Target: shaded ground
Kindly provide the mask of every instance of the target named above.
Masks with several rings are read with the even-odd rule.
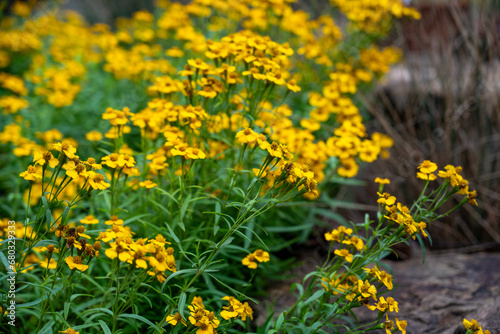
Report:
[[[436,253],[427,252],[425,263],[422,264],[421,252],[415,251],[410,259],[403,261],[384,261],[392,267],[394,279],[396,285],[392,295],[399,304],[399,313],[392,315],[399,319],[408,321],[407,334],[435,333],[446,334],[457,334],[466,333],[461,323],[464,318],[478,320],[484,329],[488,329],[493,334],[500,334],[500,253],[484,253],[462,254],[456,252]],[[277,309],[284,308],[293,303],[294,297],[289,293],[291,280],[284,284],[280,284],[269,291],[271,300],[276,302]],[[294,273],[300,277],[314,269],[321,257],[311,251],[303,257],[304,261],[302,266],[295,269]],[[356,313],[362,323],[376,317],[376,312],[372,312],[366,309],[358,309]],[[263,312],[263,304],[261,304],[259,312]],[[264,317],[256,319],[261,321]]]

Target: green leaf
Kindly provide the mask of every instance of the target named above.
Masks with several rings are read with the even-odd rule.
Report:
[[[71,296],[70,301],[71,302],[75,299],[81,296],[95,297],[93,295],[87,294],[75,294]]]
[[[37,305],[50,296],[54,294],[55,294],[62,289],[62,285],[60,286],[59,286],[50,293],[43,296],[42,297],[30,302],[25,303],[17,305],[17,308],[30,307],[36,305]]]
[[[319,299],[325,292],[325,290],[320,290],[316,292],[304,302],[304,305],[306,305],[317,299]]]
[[[177,244],[180,244],[180,240],[179,239],[174,232],[170,226],[166,221],[165,224],[166,226],[169,231],[170,235]]]
[[[197,271],[197,269],[182,269],[184,270],[177,271],[174,273],[168,276],[164,282],[163,281],[163,285],[164,285],[173,278],[179,275],[187,273],[196,273]]]
[[[46,215],[46,219],[47,231],[49,231],[51,227],[52,223],[52,214],[50,209],[46,208],[46,212],[45,210]]]
[[[67,216],[68,215],[71,208],[70,207],[68,203],[68,206],[66,206],[62,215],[61,216],[61,222],[65,222],[65,220]]]
[[[183,221],[186,211],[191,201],[191,194],[188,194],[188,195],[183,202],[180,209],[179,220],[181,222]]]
[[[43,334],[47,333],[48,334],[52,334],[53,332],[53,330],[52,326],[54,325],[54,320],[50,320],[49,322],[38,331],[38,334]]]
[[[416,234],[416,237],[420,245],[422,250],[423,258],[422,265],[425,261],[426,253],[425,249],[425,245],[420,235],[418,234]]]
[[[186,318],[184,316],[184,311],[186,300],[187,297],[185,292],[183,291],[182,290],[178,303],[178,310],[182,318]]]
[[[29,243],[23,239],[17,238],[10,238],[12,239],[6,238],[8,239],[5,239],[1,241],[0,240],[0,245],[4,243],[10,241],[8,240],[17,241],[15,242],[20,241],[25,243]]]
[[[281,313],[276,322],[275,327],[276,328],[281,328],[284,321],[284,313]]]
[[[224,283],[213,275],[209,274],[206,275],[208,275],[218,282],[218,283],[222,285],[228,289],[232,292],[237,295],[240,295],[249,300],[257,304],[259,304],[259,302],[257,300],[250,297],[238,291]]]
[[[69,307],[70,309],[71,303],[69,302],[65,302],[64,305],[64,319],[67,319],[68,317],[69,311]]]
[[[99,323],[105,334],[112,334],[112,333],[108,326],[104,321],[100,320],[98,320]]]
[[[6,270],[7,270],[9,274],[14,274],[14,272],[11,268],[9,263],[7,259],[3,253],[4,252],[0,252],[0,259]]]
[[[220,219],[221,207],[221,203],[218,201],[216,201],[215,204],[215,210],[214,225],[213,230],[214,236],[216,235],[218,230],[219,230],[219,226],[218,223]]]
[[[122,315],[118,316],[118,319],[123,318],[130,318],[134,319],[139,320],[147,324],[154,329],[158,331],[162,331],[156,325],[147,319],[141,316],[134,314],[120,314]]]

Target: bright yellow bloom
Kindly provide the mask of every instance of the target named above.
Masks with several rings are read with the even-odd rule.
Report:
[[[105,224],[108,225],[123,225],[124,221],[123,220],[118,218],[118,216],[114,215],[112,215],[109,220],[105,221]]]
[[[253,145],[257,140],[259,136],[259,134],[249,128],[245,128],[244,130],[239,131],[236,135],[236,139],[237,139],[239,143],[244,144]]]
[[[70,269],[77,269],[83,272],[84,271],[89,267],[89,266],[82,263],[82,260],[80,256],[74,256],[76,257],[68,256],[65,260],[65,261],[68,265]]]
[[[386,334],[391,334],[393,329],[394,329],[394,323],[393,321],[388,319],[388,315],[386,312],[386,320],[382,325],[385,330],[386,330]]]
[[[421,179],[426,180],[432,181],[436,179],[437,177],[436,175],[431,173],[437,170],[437,165],[434,163],[428,160],[424,160],[418,167],[420,171],[418,172],[417,173],[417,177]]]
[[[30,165],[26,171],[21,173],[20,172],[20,176],[29,181],[34,181],[37,179],[41,179],[42,177],[42,173],[40,169],[35,166]]]
[[[463,320],[463,324],[464,326],[467,330],[471,330],[473,333],[474,334],[487,334],[485,333],[490,331],[485,331],[483,332],[482,328],[479,324],[475,319],[471,319],[469,322],[468,320],[464,318]]]
[[[47,151],[41,152],[42,151],[38,151],[34,153],[34,157],[33,162],[35,162],[35,164],[43,165],[47,164],[52,168],[53,168],[58,165],[59,161],[58,159],[54,158],[51,152]]]
[[[48,258],[45,258],[40,264],[41,267],[51,269],[56,269],[57,267],[57,261],[56,261],[52,258],[51,258],[49,263]]]
[[[358,290],[364,298],[367,298],[371,296],[373,299],[377,300],[376,294],[377,292],[376,287],[372,285],[371,285],[366,279],[364,283],[362,280],[358,280]]]
[[[142,187],[146,188],[147,189],[151,189],[158,186],[159,185],[155,183],[150,180],[145,180],[147,181],[141,182],[140,181],[139,186]]]
[[[390,194],[385,192],[382,194],[378,192],[377,193],[379,197],[379,198],[377,201],[377,203],[379,203],[383,205],[390,206],[394,205],[396,201],[396,197],[391,195]]]
[[[345,258],[346,261],[350,263],[353,259],[353,255],[349,253],[350,252],[346,249],[336,249],[334,252],[334,254],[339,256]]]
[[[68,142],[66,141],[65,141],[61,143],[57,143],[53,144],[52,149],[53,149],[60,152],[65,154],[69,159],[72,159],[78,156],[75,155],[76,151],[76,148]]]
[[[397,317],[396,320],[396,325],[398,328],[402,333],[402,334],[406,334],[407,321],[405,320],[399,321]]]
[[[102,190],[106,189],[110,187],[110,184],[105,182],[105,177],[101,174],[96,173],[90,170],[87,174],[90,185],[93,189],[97,189]]]
[[[93,130],[93,131],[88,132],[85,136],[86,139],[90,141],[100,141],[103,137],[101,133],[97,131]]]
[[[176,326],[179,322],[183,324],[185,326],[187,326],[186,322],[179,313],[177,313],[173,315],[168,315],[166,319],[166,322],[174,326]]]
[[[79,223],[92,225],[94,224],[98,224],[99,222],[98,218],[97,220],[93,215],[89,215],[79,221],[81,222]]]
[[[249,254],[244,258],[242,260],[242,264],[246,266],[251,269],[256,269],[258,265],[256,261],[255,255],[252,253],[253,254]]]
[[[375,183],[384,184],[390,184],[390,180],[386,178],[384,178],[376,177],[374,181]]]

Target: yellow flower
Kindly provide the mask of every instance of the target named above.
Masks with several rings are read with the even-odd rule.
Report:
[[[477,194],[478,193],[474,190],[471,192],[467,192],[467,193],[468,202],[473,205],[478,206],[478,204],[476,200]]]
[[[93,189],[97,189],[102,190],[106,189],[110,187],[110,184],[105,182],[104,176],[101,174],[96,173],[90,170],[87,174],[90,185]]]
[[[57,261],[51,258],[49,263],[48,258],[45,258],[40,264],[41,267],[51,269],[56,269],[57,265]]]
[[[372,285],[371,285],[366,279],[364,283],[362,280],[358,280],[358,290],[364,298],[367,298],[371,296],[373,299],[377,300],[376,294],[377,292],[376,287]]]
[[[428,160],[424,160],[418,167],[420,171],[418,172],[417,173],[417,177],[421,179],[426,180],[432,181],[436,179],[437,177],[436,175],[431,173],[437,170],[437,165],[434,163]]]
[[[214,326],[205,322],[201,321],[199,321],[194,324],[198,329],[196,332],[196,334],[213,334],[214,332]]]
[[[420,172],[428,174],[432,173],[437,170],[437,165],[434,163],[428,160],[424,160],[418,167],[420,171]]]
[[[126,243],[117,241],[118,242],[111,242],[110,244],[111,248],[106,249],[105,254],[108,258],[113,259],[115,259],[117,256],[120,261],[125,262],[133,258],[128,246]]]
[[[239,143],[244,144],[252,145],[256,142],[260,135],[256,133],[256,132],[249,128],[245,128],[244,130],[239,131],[236,135],[236,139],[237,139]]]
[[[386,312],[386,320],[382,325],[382,327],[386,330],[386,334],[391,334],[392,330],[393,328],[394,330],[394,323],[393,321],[388,319],[388,315]]]
[[[142,187],[146,188],[147,189],[151,189],[158,186],[159,185],[155,183],[150,180],[145,180],[147,181],[141,182],[140,181],[139,186]]]
[[[101,133],[97,131],[93,130],[93,131],[88,132],[85,136],[86,139],[90,141],[100,141],[103,137]]]
[[[343,159],[341,160],[342,166],[338,169],[338,173],[340,176],[347,177],[355,177],[359,169],[358,165],[353,158],[349,158],[347,159]]]
[[[273,157],[280,158],[284,157],[283,156],[283,150],[281,146],[278,143],[274,142],[267,148],[268,153]]]
[[[40,179],[42,178],[42,174],[40,170],[35,166],[30,165],[26,171],[21,173],[20,172],[20,176],[29,181],[35,181],[36,179]]]
[[[110,218],[110,220],[105,221],[105,224],[108,225],[123,225],[124,221],[123,220],[118,218],[118,216],[114,215],[113,214]]]
[[[90,266],[82,264],[82,260],[80,256],[74,256],[76,257],[68,256],[65,260],[65,261],[68,265],[70,269],[77,269],[83,272],[84,271]]]
[[[187,326],[186,322],[179,313],[177,313],[173,315],[168,315],[166,319],[166,322],[174,326],[176,326],[179,322],[183,324],[185,326]]]
[[[258,249],[253,253],[255,257],[256,260],[260,262],[268,262],[270,259],[269,253],[260,249]]]
[[[384,178],[376,177],[374,181],[375,183],[382,184],[390,184],[390,180],[386,178]]]
[[[402,334],[406,334],[407,321],[404,320],[400,321],[399,321],[397,317],[395,320],[396,320],[396,324],[398,328],[402,333]]]
[[[57,143],[53,144],[52,149],[53,149],[60,152],[65,154],[68,158],[72,159],[78,156],[75,155],[76,151],[76,148],[68,142],[66,141],[65,141],[61,143]]]
[[[353,258],[353,255],[349,253],[350,252],[346,249],[336,249],[334,252],[334,254],[342,257],[346,259],[345,260],[349,262],[349,263],[352,262]]]
[[[381,194],[382,193],[377,192],[379,198],[377,201],[377,203],[379,203],[383,205],[390,206],[394,205],[396,201],[396,197],[391,195],[390,194],[385,192]]]
[[[488,332],[490,331],[483,332],[482,328],[479,324],[475,319],[471,319],[469,322],[468,320],[464,318],[463,320],[463,324],[464,326],[467,330],[471,330],[473,333],[474,334],[485,334],[486,332],[490,333]]]
[[[66,329],[68,330],[63,331],[59,331],[59,333],[74,334],[79,334],[81,333],[77,332],[74,330],[70,328]]]
[[[98,218],[97,220],[93,215],[89,215],[79,221],[81,222],[79,223],[92,225],[94,224],[98,224],[99,222]]]
[[[253,253],[246,256],[246,257],[242,259],[242,264],[246,266],[251,269],[256,269],[258,265],[257,262],[255,262],[256,259],[254,254]]]
[[[197,148],[188,147],[185,152],[186,152],[185,157],[187,159],[205,159],[206,155],[204,152]]]
[[[287,84],[286,83],[288,89],[294,92],[297,92],[301,90],[301,88],[299,87],[294,79],[290,79]]]
[[[53,168],[58,165],[59,161],[58,159],[54,158],[51,152],[47,150],[43,152],[38,151],[34,153],[34,157],[33,161],[36,164],[42,165],[42,166],[47,164],[52,168]]]

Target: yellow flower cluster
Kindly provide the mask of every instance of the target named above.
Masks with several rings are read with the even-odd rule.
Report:
[[[34,70],[30,77],[31,81],[37,85],[34,91],[36,95],[44,96],[47,102],[57,108],[71,105],[81,89],[81,85],[74,82],[82,79],[86,71],[84,66],[80,63],[72,60],[70,61],[62,62],[59,67],[47,67],[42,70],[40,65],[37,63],[37,70]],[[35,73],[42,71],[41,75]]]
[[[396,204],[396,198],[388,193],[384,193],[382,194],[378,193],[379,196],[378,203],[382,204],[386,211],[387,211],[384,217],[389,220],[398,224],[404,228],[405,233],[415,239],[416,234],[420,232],[422,236],[427,237],[425,229],[427,225],[424,221],[417,222],[414,220],[410,212],[409,208],[405,206],[398,202]]]
[[[188,318],[189,322],[196,328],[196,334],[212,334],[217,333],[216,329],[219,327],[220,321],[215,315],[213,311],[207,310],[204,305],[201,297],[195,296],[188,308],[191,314]],[[187,327],[187,323],[179,313],[167,315],[166,322],[174,326],[180,323]]]
[[[455,192],[459,194],[466,195],[469,203],[478,206],[476,199],[478,193],[474,190],[469,192],[469,182],[460,175],[462,171],[462,167],[460,166],[446,165],[443,170],[438,171],[437,177],[434,173],[438,168],[436,164],[428,160],[424,160],[418,167],[420,172],[417,172],[417,177],[421,179],[431,181],[436,180],[438,176],[443,179],[447,182],[453,187]]]
[[[251,269],[256,269],[258,265],[257,261],[258,262],[268,262],[270,259],[269,253],[260,249],[259,249],[248,255],[246,257],[242,259],[242,264],[246,266]]]
[[[470,321],[464,318],[463,320],[463,324],[467,331],[467,334],[490,334],[490,331],[488,330],[483,331],[482,327],[479,324],[475,319],[471,319]]]
[[[253,321],[253,311],[247,302],[242,303],[232,296],[226,296],[221,299],[229,301],[229,306],[224,306],[220,314],[225,320],[234,319],[238,317],[245,321],[248,316]]]
[[[94,158],[90,157],[85,161],[80,160],[76,152],[76,148],[67,141],[53,143],[50,151],[37,147],[39,151],[35,151],[33,161],[34,165],[30,165],[25,172],[20,173],[20,177],[31,182],[31,189],[29,203],[32,205],[36,204],[41,196],[49,189],[47,183],[42,190],[42,177],[50,177],[54,187],[57,183],[57,193],[49,195],[49,199],[56,197],[60,200],[74,201],[78,196],[83,196],[93,189],[98,189],[102,190],[107,188],[111,185],[107,184],[103,175],[95,171],[101,169],[101,165],[96,163]],[[58,157],[54,157],[51,151],[59,152]],[[28,189],[25,194],[26,201],[28,201]],[[65,174],[60,176],[61,171]],[[56,173],[55,178],[53,174]]]
[[[138,268],[149,270],[148,275],[155,276],[160,283],[164,282],[166,278],[164,274],[167,271],[176,272],[176,263],[173,254],[175,250],[171,247],[164,248],[169,243],[159,234],[153,239],[141,238],[134,241],[132,237],[132,233],[130,229],[121,225],[123,222],[122,220],[120,225],[115,223],[110,229],[100,233],[98,238],[104,242],[109,243],[109,248],[105,249],[105,254],[108,258],[113,259],[118,258],[119,261],[128,263]]]
[[[388,24],[393,17],[400,18],[405,16],[412,17],[416,19],[420,19],[420,13],[412,8],[405,7],[402,0],[352,0],[348,1],[338,0],[330,0],[331,4],[339,8],[356,27],[362,30],[373,33],[379,31],[386,32]]]
[[[342,245],[346,245],[347,248],[339,249],[334,250],[334,254],[343,258],[348,262],[352,262],[353,258],[353,254],[350,253],[350,250],[362,251],[364,247],[364,243],[362,239],[356,236],[351,236],[353,230],[350,228],[346,228],[343,226],[339,226],[339,228],[325,233],[325,240],[338,243]]]

